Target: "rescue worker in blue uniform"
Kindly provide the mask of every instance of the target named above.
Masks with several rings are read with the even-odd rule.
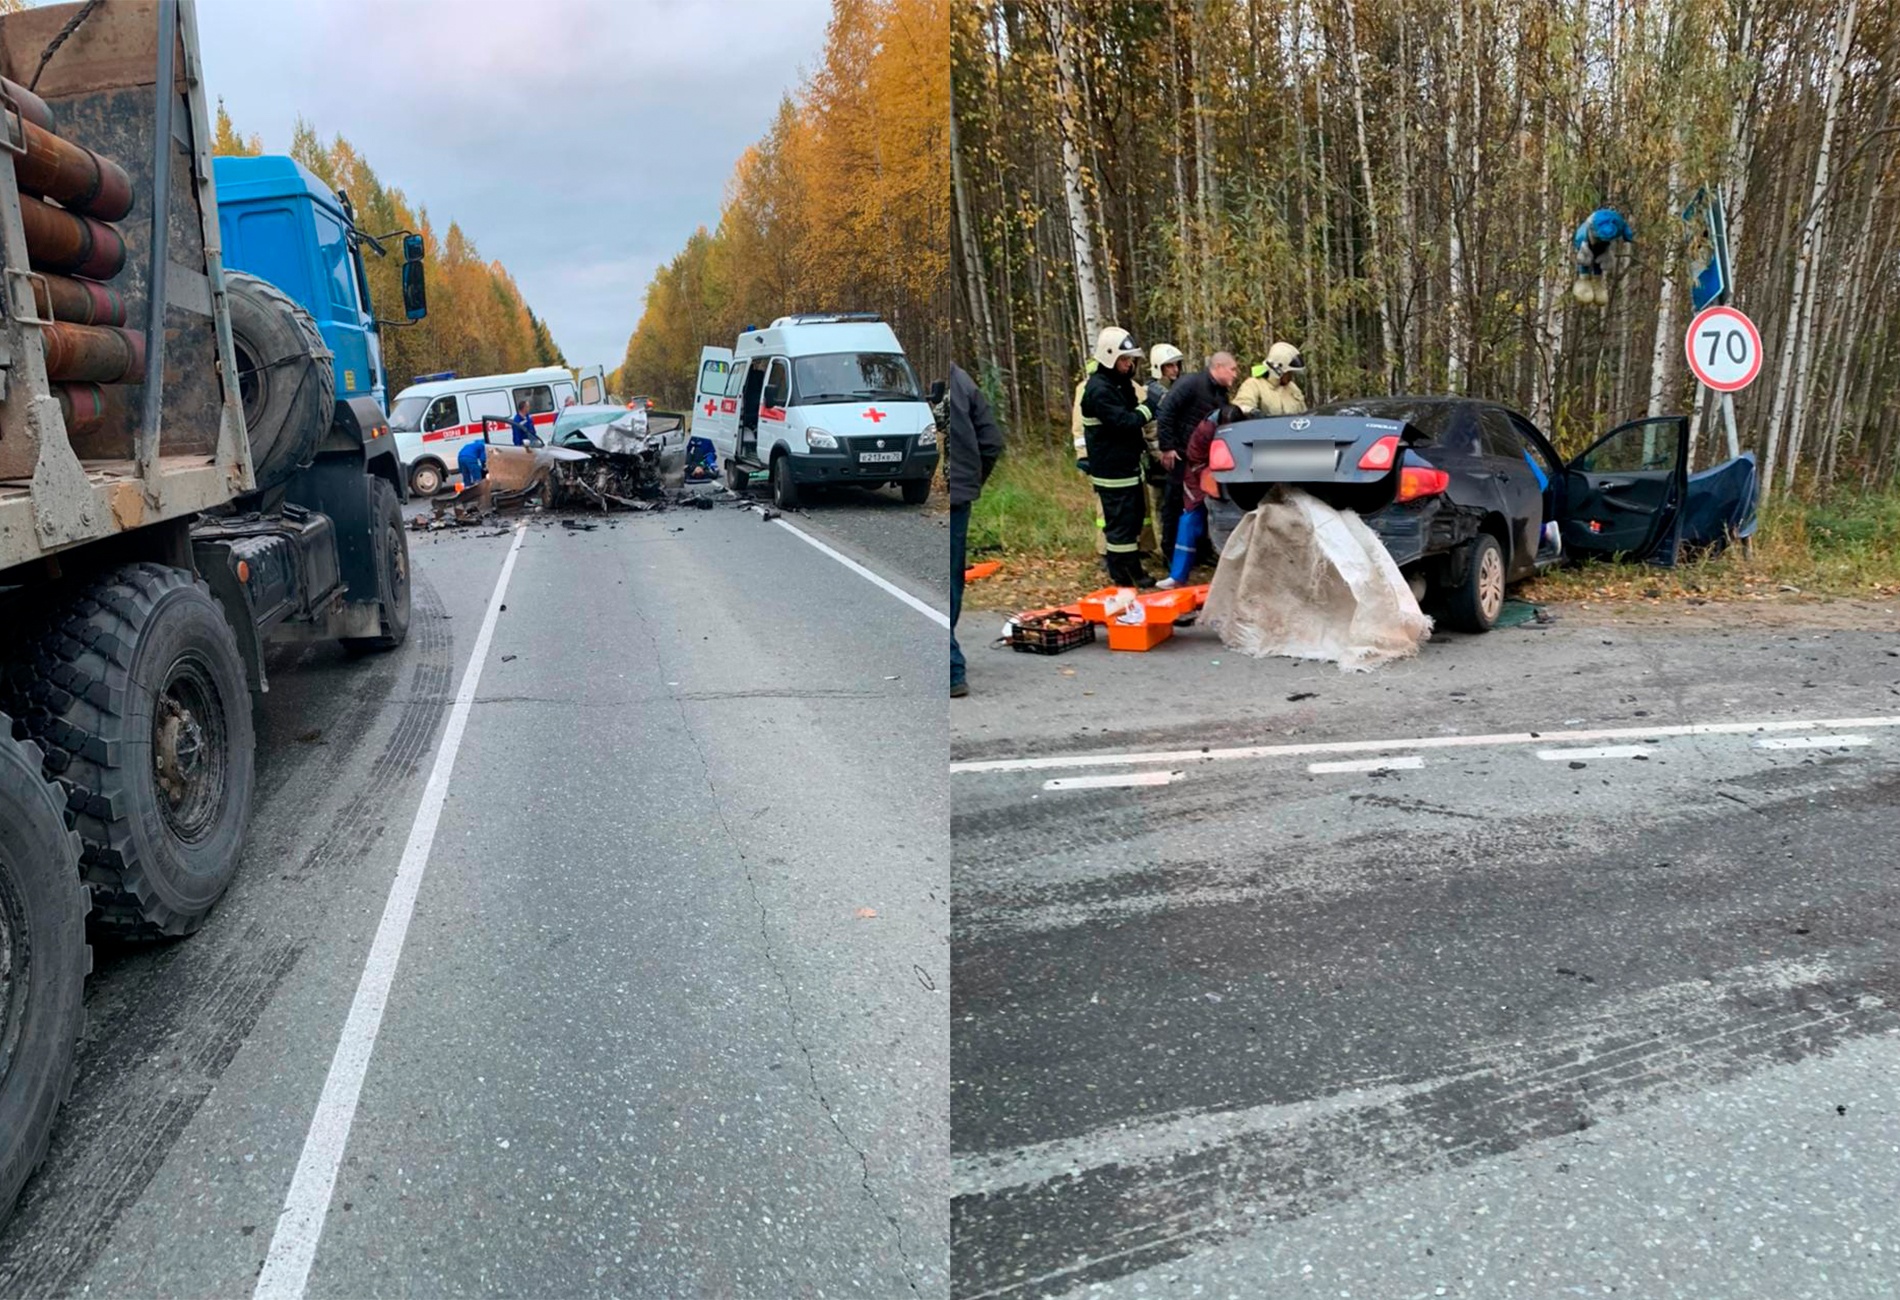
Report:
[[[509,423],[513,433],[514,445],[534,447],[544,445],[536,432],[532,418],[528,412],[528,403],[525,398],[517,402],[516,413]]]
[[[464,490],[471,488],[486,477],[487,455],[486,438],[464,444],[458,453],[457,462]]]

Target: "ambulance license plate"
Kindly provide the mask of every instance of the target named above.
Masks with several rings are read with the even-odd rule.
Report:
[[[883,451],[879,452],[859,452],[858,459],[860,463],[897,463],[903,460],[905,454],[901,451]]]

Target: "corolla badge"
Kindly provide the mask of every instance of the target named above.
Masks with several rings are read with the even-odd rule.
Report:
[[[878,439],[875,444],[877,449],[883,449],[886,445],[884,439]]]
[[[1296,418],[1290,422],[1289,428],[1294,431],[1301,431],[1310,427],[1311,421],[1305,418]]]

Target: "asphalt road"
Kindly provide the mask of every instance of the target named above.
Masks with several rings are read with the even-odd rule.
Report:
[[[947,1279],[947,821],[941,626],[779,526],[723,501],[718,509],[617,517],[586,532],[538,520],[522,540],[489,646],[309,1274],[308,1296],[943,1295]],[[416,617],[409,643],[390,656],[353,662],[329,645],[275,652],[259,713],[259,793],[239,880],[199,934],[181,943],[98,953],[80,1076],[50,1155],[0,1242],[0,1296],[248,1297],[266,1257],[470,655],[514,535],[505,529],[415,535]]]
[[[793,519],[807,519],[833,540],[867,558],[873,558],[880,571],[903,577],[908,584],[931,593],[933,602],[948,607],[949,510],[940,488],[923,507],[904,505],[896,488],[867,489],[844,487],[806,493]],[[753,489],[764,499],[763,487]]]
[[[1319,665],[1244,659],[1196,629],[1144,656],[1087,647],[1054,659],[983,650],[971,662],[972,697],[953,708],[953,1295],[1123,1297],[1892,1296],[1900,1276],[1900,725],[1900,622],[1888,610],[1847,631],[1735,619],[1710,627],[1607,625],[1569,616],[1554,626],[1434,640],[1419,659],[1359,677]],[[1133,778],[1155,784],[1104,787],[1062,782]]]

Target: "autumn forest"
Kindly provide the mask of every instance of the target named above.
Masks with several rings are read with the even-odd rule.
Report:
[[[1699,462],[1726,454],[1714,408],[1687,373],[1680,346],[1689,308],[1682,208],[1701,186],[1722,194],[1729,216],[1737,304],[1761,326],[1767,365],[1736,405],[1742,447],[1755,450],[1772,485],[1888,484],[1900,465],[1900,6],[1851,0],[1146,0],[1109,6],[1065,0],[987,0],[955,6],[953,21],[956,345],[1021,425],[1063,423],[1086,344],[1101,323],[1128,325],[1143,343],[1171,339],[1193,358],[1226,346],[1256,362],[1274,337],[1304,346],[1320,399],[1394,389],[1467,391],[1516,404],[1572,441],[1618,420],[1666,409],[1696,414]],[[1571,233],[1586,214],[1607,203],[1627,213],[1637,238],[1608,307],[1582,306],[1569,296]]]

